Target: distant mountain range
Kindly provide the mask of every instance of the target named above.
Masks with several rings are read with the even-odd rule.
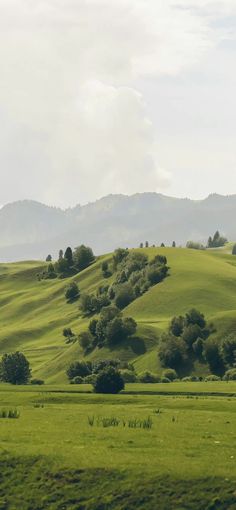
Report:
[[[120,195],[109,195],[95,202],[65,210],[47,206],[35,201],[24,200],[5,205],[0,211],[0,261],[9,261],[31,259],[45,259],[48,253],[56,257],[60,248],[64,249],[69,245],[73,247],[83,243],[91,246],[96,254],[108,252],[119,246],[126,247],[136,247],[142,242],[147,241],[151,244],[159,245],[163,242],[168,246],[175,240],[177,245],[185,245],[188,240],[204,242],[218,229],[230,240],[236,240],[236,195],[224,196],[213,194],[203,200],[196,200],[174,198],[155,193],[141,193],[130,196]]]

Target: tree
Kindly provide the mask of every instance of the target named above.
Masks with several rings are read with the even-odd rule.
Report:
[[[56,262],[55,267],[56,272],[62,275],[66,274],[68,271],[68,263],[66,259],[62,257],[60,258],[59,256],[59,260]]]
[[[137,329],[137,324],[136,322],[133,318],[129,317],[128,317],[123,319],[123,333],[125,338],[127,338],[134,335],[135,334]]]
[[[190,324],[186,326],[185,327],[183,331],[182,338],[190,350],[192,349],[192,346],[195,341],[199,338],[202,338],[202,329],[196,324]]]
[[[191,309],[187,314],[186,313],[185,322],[187,326],[191,324],[193,325],[197,325],[201,328],[205,328],[206,324],[205,318],[203,314],[197,310],[196,309]]]
[[[109,270],[109,265],[107,261],[103,261],[101,267],[102,273],[105,278],[109,277],[111,274]]]
[[[149,246],[149,242],[147,240],[145,243],[145,247],[148,248]]]
[[[66,260],[68,264],[68,268],[69,267],[73,266],[73,255],[71,247],[67,247],[66,251],[65,252],[64,257]]]
[[[169,330],[174,336],[179,337],[182,335],[184,326],[184,317],[182,316],[178,316],[180,317],[173,317],[170,324],[169,329]]]
[[[120,309],[122,309],[129,305],[135,298],[135,295],[132,286],[128,284],[124,284],[122,285],[121,285],[117,293],[115,298],[115,302],[116,306]]]
[[[52,257],[49,253],[49,255],[47,255],[46,260],[46,262],[51,262],[52,261]]]
[[[81,332],[78,337],[79,343],[81,347],[84,351],[86,351],[91,347],[93,340],[93,338],[90,332],[88,331],[84,331],[86,332]]]
[[[63,251],[61,248],[59,251],[59,259],[58,260],[64,259],[63,258]]]
[[[176,247],[176,243],[177,242],[173,241],[172,246],[174,249]]]
[[[63,335],[65,338],[69,338],[74,336],[74,334],[71,329],[72,328],[64,328],[63,331]]]
[[[106,327],[105,333],[105,337],[109,346],[114,345],[122,341],[124,336],[123,326],[123,322],[121,318],[120,317],[116,317],[108,323]]]
[[[205,342],[204,346],[203,355],[208,364],[211,371],[214,374],[222,376],[224,374],[225,370],[224,364],[223,360],[221,356],[219,344],[216,340],[212,339],[209,339]]]
[[[67,372],[67,377],[71,380],[78,376],[82,377],[82,378],[87,376],[87,375],[91,374],[92,370],[91,364],[83,361],[78,361],[71,363],[68,368],[66,374]]]
[[[143,242],[140,243],[140,248],[142,249],[144,245],[143,246]]]
[[[185,342],[180,338],[175,337],[170,334],[166,334],[168,335],[163,335],[161,341],[159,349],[159,356],[162,366],[168,368],[172,368],[177,371],[182,368],[187,360],[187,351]]]
[[[97,319],[92,319],[89,324],[89,327],[88,328],[93,337],[96,337],[96,329],[98,321]]]
[[[117,394],[124,389],[125,384],[123,379],[119,371],[113,367],[109,367],[99,372],[93,385],[95,394],[96,393],[113,394]]]
[[[232,255],[236,255],[236,245],[235,243],[232,249]]]
[[[208,242],[208,248],[216,248],[221,247],[225,245],[227,241],[227,238],[223,236],[221,236],[219,231],[217,230],[214,235],[213,240],[212,237],[209,237]]]
[[[197,359],[199,359],[201,362],[202,360],[203,353],[204,343],[202,338],[197,338],[197,340],[192,344],[192,348],[195,355]]]
[[[84,245],[81,245],[75,249],[73,256],[75,267],[79,270],[77,271],[81,271],[85,269],[89,266],[90,266],[93,261],[94,263],[95,257],[91,248]]]
[[[27,384],[31,376],[31,371],[30,367],[29,362],[25,356],[21,353],[17,351],[17,352],[9,354],[4,354],[1,361],[0,366],[0,370],[1,378],[3,382],[7,382],[13,384]]]
[[[208,245],[207,243],[208,248],[212,248],[212,245],[213,241],[211,235],[208,239]]]
[[[149,281],[151,286],[155,285],[161,282],[165,277],[168,271],[168,270],[167,266],[163,265],[164,266],[155,266],[153,265],[148,269],[147,274],[148,281]]]
[[[49,262],[47,271],[48,273],[48,278],[52,278],[57,277],[57,276],[55,272],[54,266],[51,262],[50,264]]]
[[[116,269],[119,264],[125,259],[128,257],[129,253],[128,251],[122,248],[117,248],[119,249],[116,249],[113,255],[113,261],[114,269]]]
[[[165,245],[162,241],[161,246],[162,248],[166,246]]]
[[[231,367],[235,365],[236,363],[236,337],[234,334],[230,334],[223,340],[220,351],[221,353],[222,358],[225,364]]]
[[[66,289],[65,293],[65,297],[67,301],[72,301],[78,298],[80,294],[80,292],[78,286],[76,282],[71,282]]]

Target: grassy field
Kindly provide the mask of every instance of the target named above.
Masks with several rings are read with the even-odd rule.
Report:
[[[90,387],[48,386],[38,389],[29,386],[13,388],[9,385],[0,385],[1,409],[17,408],[21,414],[18,419],[0,419],[1,460],[0,483],[0,509],[42,510],[46,509],[97,510],[171,509],[202,510],[211,509],[232,510],[236,508],[236,383],[177,383],[162,385],[127,385],[125,393],[114,397],[89,393]],[[129,427],[136,420],[148,420],[152,423],[151,429]],[[110,423],[101,420],[112,418],[118,421],[117,426],[104,426]]]
[[[229,331],[236,331],[236,258],[227,253],[227,250],[198,251],[194,250],[165,248],[151,248],[143,250],[151,258],[159,252],[167,256],[170,268],[170,276],[134,302],[125,310],[125,314],[132,316],[138,323],[138,332],[145,342],[123,345],[111,352],[104,348],[91,354],[90,358],[118,357],[123,360],[132,360],[139,372],[148,369],[158,372],[162,371],[157,359],[158,334],[166,328],[169,321],[174,314],[183,314],[192,307],[196,307],[206,314],[207,319],[213,321],[217,329],[218,338]],[[88,322],[79,314],[78,303],[67,304],[64,297],[64,291],[70,280],[48,280],[38,281],[36,276],[41,270],[44,264],[40,262],[23,262],[25,263],[0,264],[0,284],[1,288],[0,301],[1,311],[0,354],[18,349],[24,352],[29,359],[33,368],[33,375],[40,377],[51,383],[66,383],[65,370],[70,361],[83,356],[78,344],[67,346],[62,335],[62,329],[68,325],[77,333],[86,328]],[[94,265],[84,271],[75,278],[82,292],[85,291],[92,292],[105,282],[109,283],[113,279],[104,280],[101,271],[101,260],[110,260],[111,256],[99,257]],[[201,376],[208,372],[206,367],[201,367]]]

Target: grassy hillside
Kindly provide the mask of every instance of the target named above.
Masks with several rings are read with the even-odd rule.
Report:
[[[89,358],[115,357],[134,360],[136,367],[139,371],[145,369],[158,370],[157,355],[158,333],[166,328],[169,321],[174,314],[182,314],[192,307],[196,307],[206,314],[207,319],[215,322],[218,337],[228,331],[236,329],[236,258],[228,254],[226,250],[199,251],[183,249],[161,248],[151,248],[143,250],[151,258],[158,253],[166,254],[171,271],[169,277],[134,302],[125,310],[125,314],[133,317],[138,323],[140,336],[144,337],[144,342],[138,342],[122,345],[112,352],[104,348],[93,352]],[[0,354],[18,349],[24,352],[32,364],[34,375],[42,377],[49,382],[64,382],[66,365],[76,357],[81,357],[82,353],[78,344],[67,346],[61,333],[64,327],[70,326],[76,333],[86,328],[87,321],[83,319],[78,309],[78,302],[67,304],[64,297],[64,290],[71,278],[38,281],[36,276],[43,266],[42,262],[26,262],[0,265],[0,305],[1,309]],[[74,278],[82,291],[94,292],[104,281],[100,268],[102,260],[109,260],[110,256],[98,258],[95,264]]]

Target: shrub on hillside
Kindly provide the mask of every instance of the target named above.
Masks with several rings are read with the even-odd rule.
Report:
[[[71,381],[71,384],[83,384],[84,382],[84,381],[83,377],[79,376],[74,377]]]
[[[90,331],[84,331],[86,332],[81,332],[78,336],[78,340],[81,347],[85,352],[89,350],[91,348],[93,340],[92,333],[91,335]]]
[[[44,380],[36,378],[32,379],[31,379],[30,383],[33,385],[44,385]]]
[[[115,300],[115,305],[121,310],[123,309],[131,303],[135,298],[135,296],[134,291],[131,285],[127,284],[124,284],[117,290]]]
[[[219,376],[212,374],[210,375],[209,375],[205,378],[205,382],[210,382],[219,381],[222,379]]]
[[[236,361],[236,336],[233,334],[229,335],[223,339],[220,350],[221,355],[223,360],[226,365],[230,367],[235,365]]]
[[[76,268],[79,272],[85,269],[93,263],[95,259],[95,257],[91,248],[84,245],[80,245],[82,246],[77,247],[74,252],[73,255],[74,264]]]
[[[171,381],[173,381],[177,379],[178,377],[176,371],[173,369],[166,369],[164,372],[163,370],[162,377],[168,378]]]
[[[207,362],[211,371],[214,375],[222,376],[225,372],[225,368],[223,360],[221,355],[219,342],[216,341],[218,340],[213,339],[209,339],[205,342],[204,347],[203,354],[204,358]]]
[[[172,382],[169,378],[165,377],[162,377],[160,382],[163,383],[168,383]]]
[[[232,250],[232,255],[236,255],[236,244],[234,244]]]
[[[186,245],[187,248],[190,249],[200,250],[204,250],[206,249],[205,246],[198,242],[190,241],[188,241]]]
[[[160,377],[156,374],[153,373],[149,371],[146,371],[139,374],[138,378],[141,383],[159,383],[160,381]]]
[[[117,369],[112,367],[109,367],[99,372],[93,385],[95,394],[96,393],[112,394],[116,394],[118,393],[124,389],[125,385],[124,381],[120,373]]]
[[[80,294],[80,292],[78,286],[76,282],[71,282],[66,289],[65,293],[65,297],[67,301],[72,301],[78,298]]]
[[[223,380],[228,381],[232,380],[236,380],[236,368],[232,368],[232,369],[226,371],[225,376],[224,374]]]
[[[159,356],[162,366],[168,368],[172,368],[177,371],[182,368],[187,360],[187,351],[185,342],[180,337],[176,337],[170,334],[163,334],[159,348]]]
[[[95,384],[96,379],[97,375],[93,373],[89,375],[84,378],[83,381],[86,384],[93,384],[91,385]]]
[[[79,376],[83,378],[92,373],[92,367],[91,363],[83,361],[76,361],[72,363],[71,363],[68,368],[67,371],[67,375],[70,381],[76,377]]]
[[[199,378],[196,376],[187,376],[183,378],[182,377],[182,382],[199,382]]]
[[[134,371],[133,371],[126,369],[122,369],[121,368],[120,373],[125,383],[133,383],[137,382],[137,377]]]

